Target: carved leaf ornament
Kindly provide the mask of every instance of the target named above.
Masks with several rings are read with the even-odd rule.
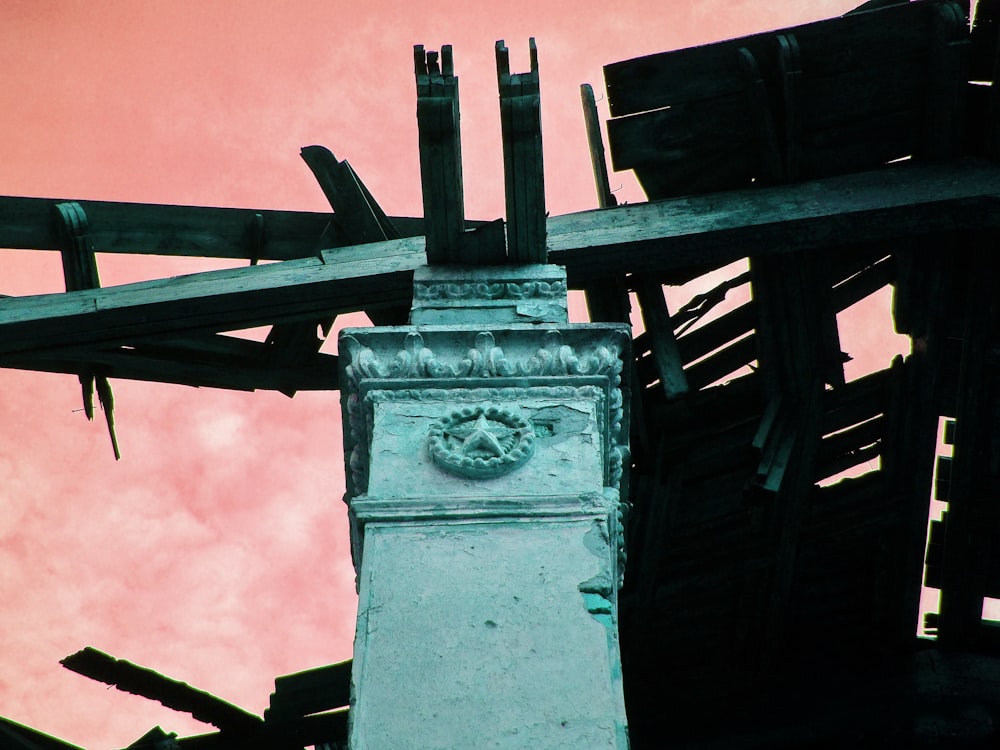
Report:
[[[488,407],[467,407],[456,411],[432,424],[429,431],[428,446],[432,460],[440,468],[449,473],[468,478],[481,479],[495,478],[507,474],[523,465],[533,455],[535,434],[531,423],[509,410],[492,406]]]
[[[382,361],[376,353],[348,335],[344,339],[352,359],[347,369],[347,376],[355,387],[364,378],[450,378],[619,374],[622,366],[617,352],[603,345],[581,356],[570,346],[563,344],[558,331],[549,331],[544,346],[537,349],[533,356],[519,360],[508,359],[490,332],[481,332],[476,335],[474,348],[470,348],[460,360],[451,363],[441,362],[433,351],[425,346],[422,335],[415,332],[407,334],[403,347],[390,362]]]

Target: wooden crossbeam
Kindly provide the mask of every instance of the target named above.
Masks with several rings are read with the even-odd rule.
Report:
[[[88,219],[88,237],[94,252],[227,258],[247,260],[285,260],[315,256],[320,249],[352,245],[340,224],[340,218],[331,213],[130,203],[84,200],[73,200],[83,208]],[[72,201],[65,199],[0,196],[0,248],[32,250],[60,250],[62,245],[58,227],[51,220],[55,205]],[[403,238],[424,234],[423,218],[388,217]]]
[[[911,165],[793,185],[688,198],[552,217],[548,221],[549,261],[565,265],[573,289],[614,274],[650,272],[716,263],[720,265],[750,255],[764,256],[919,236],[960,226],[972,229],[1000,228],[1000,168],[988,163],[958,162],[938,165]],[[149,336],[216,332],[297,320],[314,320],[340,313],[405,303],[411,294],[412,270],[424,262],[424,238],[416,237],[324,251],[319,257],[62,294],[0,299],[0,355],[79,346],[121,346]]]
[[[721,265],[741,258],[887,241],[961,228],[990,228],[1000,225],[1000,169],[991,164],[970,159],[938,164],[902,164],[878,170],[780,186],[687,197],[553,217],[548,222],[549,262],[566,265],[571,288],[580,288],[586,281],[605,279],[608,273],[639,273],[691,266]]]
[[[274,356],[274,345],[220,335],[206,335],[175,340],[143,340],[134,344],[109,349],[96,347],[49,350],[32,354],[0,357],[0,367],[58,373],[75,374],[85,367],[98,367],[107,377],[244,391],[275,390],[290,395],[303,390],[328,390],[337,388],[339,382],[337,356],[315,352],[308,356],[300,355],[289,363],[284,356]],[[314,328],[312,324],[289,324]]]

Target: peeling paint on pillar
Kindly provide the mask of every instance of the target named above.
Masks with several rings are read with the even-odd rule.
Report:
[[[344,331],[341,339],[343,402],[354,554],[359,573],[359,608],[354,665],[350,739],[353,750],[401,748],[626,748],[627,736],[617,632],[617,592],[621,577],[619,483],[628,459],[621,376],[630,338],[623,325],[568,325],[565,316],[565,278],[559,267],[425,269],[416,274],[414,326]],[[522,322],[526,308],[538,317],[529,325]]]

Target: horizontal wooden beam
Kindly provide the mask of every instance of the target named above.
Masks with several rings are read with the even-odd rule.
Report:
[[[217,335],[193,338],[183,341],[145,341],[110,349],[96,347],[52,350],[30,355],[0,356],[0,367],[46,372],[72,374],[95,371],[101,377],[245,391],[276,390],[291,396],[297,391],[338,389],[338,357],[313,351],[290,362],[273,358],[274,345]],[[210,345],[216,342],[239,343],[236,347]]]
[[[319,320],[347,312],[406,301],[412,290],[412,270],[423,263],[423,238],[410,238],[323,252],[322,257],[210,272],[99,289],[0,300],[0,355],[92,346],[107,347],[133,344],[135,340],[155,336],[186,336],[193,333],[225,331],[299,320]]]
[[[337,216],[332,213],[206,207],[77,200],[88,218],[88,238],[95,252],[213,257],[252,260],[284,260],[314,256],[323,248],[340,247],[351,243]],[[0,196],[0,247],[14,249],[59,250],[62,243],[54,221],[54,206],[68,201],[59,199]],[[391,217],[392,224],[403,237],[423,234],[423,218]]]
[[[589,281],[606,278],[609,273],[640,273],[703,265],[721,265],[747,256],[761,256],[882,241],[897,242],[904,237],[963,229],[996,228],[1000,225],[1000,170],[995,164],[970,160],[933,164],[906,163],[873,171],[787,185],[694,196],[552,217],[547,224],[549,262],[567,266],[570,287],[579,288]]]
[[[548,220],[549,261],[567,266],[571,286],[578,288],[612,274],[639,273],[729,262],[748,255],[761,256],[899,239],[928,233],[1000,227],[1000,166],[965,161],[931,165],[907,165],[806,183],[700,196],[553,217]],[[0,299],[0,354],[27,353],[78,346],[116,346],[152,336],[224,331],[296,320],[317,320],[345,312],[406,304],[411,296],[411,272],[424,262],[424,239],[415,237],[324,251],[317,257],[62,294]]]

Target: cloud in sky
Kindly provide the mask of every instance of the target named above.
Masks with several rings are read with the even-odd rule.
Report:
[[[453,44],[461,86],[467,210],[470,217],[495,218],[503,214],[503,183],[493,44],[506,39],[515,71],[527,69],[527,38],[537,37],[540,57],[548,210],[557,214],[596,206],[579,101],[579,83],[601,84],[603,63],[832,15],[850,9],[850,1],[762,0],[732,4],[683,2],[441,3],[423,7],[401,2],[202,3],[8,2],[1,44],[0,192],[13,195],[325,210],[324,197],[298,155],[299,147],[320,142],[351,162],[389,214],[421,214],[411,46]],[[125,746],[156,724],[185,735],[211,729],[144,699],[120,694],[60,668],[57,661],[87,644],[163,672],[258,712],[265,707],[275,676],[351,657],[356,600],[348,544],[337,394],[232,393],[116,380],[117,420],[124,460],[115,463],[103,425],[86,423],[73,377],[0,371],[0,713],[89,748]],[[0,294],[60,291],[62,280],[57,254],[0,252]],[[99,257],[105,284],[218,267],[205,261]],[[623,198],[641,199],[633,180],[624,174]]]

